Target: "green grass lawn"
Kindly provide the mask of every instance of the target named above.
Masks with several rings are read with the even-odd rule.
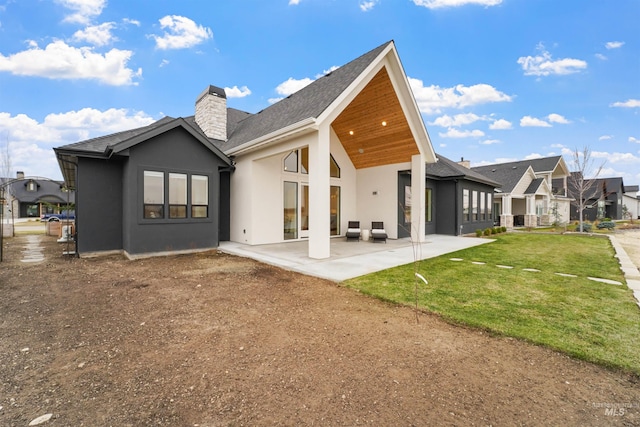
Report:
[[[416,270],[428,280],[429,285],[419,282],[418,307],[438,314],[452,322],[485,329],[498,334],[515,337],[562,351],[581,359],[634,372],[640,375],[640,310],[636,304],[632,293],[627,287],[596,282],[586,279],[590,276],[625,282],[613,249],[607,238],[569,235],[515,233],[495,236],[495,242],[419,262]],[[349,280],[345,285],[381,299],[402,304],[415,305],[414,263]],[[554,273],[574,274],[579,277],[562,277]],[[497,268],[497,264],[515,267],[511,269]],[[524,268],[539,269],[539,272],[524,271]],[[472,261],[485,262],[484,266],[473,264]],[[451,261],[450,258],[462,258],[464,261]]]

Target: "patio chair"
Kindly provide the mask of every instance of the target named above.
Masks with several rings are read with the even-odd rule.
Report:
[[[349,221],[348,224],[348,229],[346,235],[347,241],[359,241],[361,233],[359,221]]]
[[[379,243],[383,242],[386,243],[387,235],[387,234],[384,228],[384,223],[382,222],[378,222],[374,221],[373,223],[372,221],[371,234],[374,243],[378,242]]]

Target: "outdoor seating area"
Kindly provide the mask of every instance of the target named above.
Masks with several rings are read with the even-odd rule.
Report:
[[[372,222],[371,229],[360,229],[360,221],[348,221],[348,229],[346,233],[346,241],[369,241],[371,238],[374,243],[386,243],[388,236],[384,228],[384,223],[379,221]]]

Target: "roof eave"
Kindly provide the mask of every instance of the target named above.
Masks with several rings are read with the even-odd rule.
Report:
[[[242,155],[260,149],[269,144],[292,136],[308,130],[317,130],[317,122],[315,118],[310,117],[261,137],[253,140],[248,141],[236,147],[223,151],[228,156],[233,156]]]

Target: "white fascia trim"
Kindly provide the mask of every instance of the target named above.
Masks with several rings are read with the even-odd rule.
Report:
[[[259,149],[271,142],[289,137],[304,130],[317,128],[315,118],[308,118],[303,120],[253,140],[224,152],[228,156],[243,154]]]

